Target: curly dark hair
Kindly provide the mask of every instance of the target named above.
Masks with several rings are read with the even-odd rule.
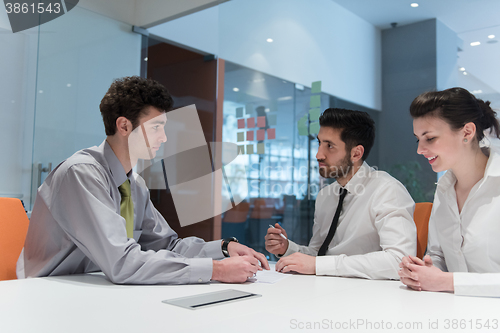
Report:
[[[158,110],[166,112],[171,110],[173,106],[173,101],[171,96],[165,87],[157,81],[136,76],[118,78],[113,82],[100,103],[100,109],[103,119],[106,135],[110,136],[116,134],[116,120],[122,116],[128,119],[132,124],[135,129],[139,124],[139,118],[142,114],[146,114],[146,109],[149,105],[158,109]]]

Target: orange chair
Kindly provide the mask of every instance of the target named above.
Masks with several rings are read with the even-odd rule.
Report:
[[[428,231],[428,225],[429,219],[431,215],[432,207],[433,204],[429,202],[423,202],[421,203],[416,203],[415,207],[414,216],[414,221],[416,225],[417,233],[417,256],[422,259],[426,250],[427,245]]]
[[[29,224],[29,220],[20,199],[10,198],[0,198],[0,281],[16,279],[16,263],[23,247]]]

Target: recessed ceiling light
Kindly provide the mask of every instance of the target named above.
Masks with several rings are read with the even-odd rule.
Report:
[[[417,3],[411,3],[411,7],[415,8],[419,6],[419,4]]]
[[[238,92],[239,90],[239,88],[235,87],[234,86],[233,91]]]
[[[71,84],[69,83],[68,82],[67,87],[71,87]]]
[[[268,37],[267,42],[272,43],[273,41],[273,39],[269,38]]]
[[[495,38],[495,35],[491,34],[493,35],[488,35],[488,38],[491,39]]]
[[[42,94],[43,92],[43,90],[39,90],[39,93]]]
[[[481,44],[479,41],[474,42],[470,43],[471,46],[477,46]]]
[[[472,94],[481,94],[482,92],[482,90],[478,89],[480,90],[474,90],[473,89]]]
[[[462,67],[458,69],[463,72],[464,71],[466,70],[464,69],[466,68]]]
[[[464,71],[463,74],[464,75],[468,75],[468,73]]]

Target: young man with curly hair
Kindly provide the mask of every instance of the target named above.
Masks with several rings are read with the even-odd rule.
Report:
[[[114,81],[101,102],[100,107],[107,137],[101,145],[79,151],[57,166],[49,175],[38,191],[24,248],[18,261],[17,272],[19,278],[75,274],[102,271],[112,282],[120,284],[182,284],[207,282],[213,280],[224,282],[242,282],[263,268],[269,269],[266,257],[235,241],[223,240],[207,242],[195,237],[180,239],[150,201],[149,192],[143,179],[132,170],[138,159],[152,159],[166,138],[164,130],[167,119],[166,112],[172,109],[173,101],[165,87],[153,80],[136,77],[126,77]],[[148,146],[135,142],[134,138],[140,130],[147,136]],[[221,261],[212,259],[221,259],[225,256],[231,257]]]

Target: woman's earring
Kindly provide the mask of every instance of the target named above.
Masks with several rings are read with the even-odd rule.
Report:
[[[463,140],[465,144],[466,143],[469,141],[466,139]]]

